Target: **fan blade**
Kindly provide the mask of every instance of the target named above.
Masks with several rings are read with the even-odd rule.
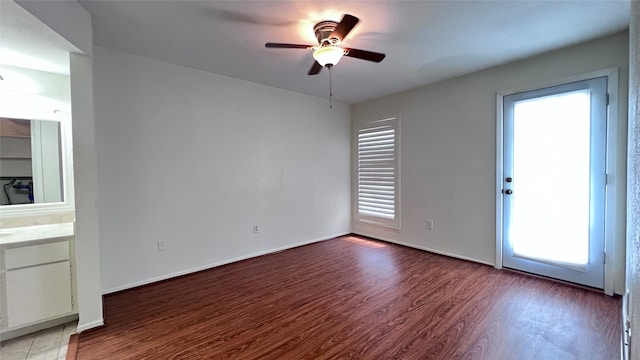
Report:
[[[352,30],[359,21],[357,17],[347,14],[345,14],[340,22],[336,27],[330,36],[330,38],[338,38],[341,42],[346,37],[348,33]]]
[[[315,75],[319,73],[322,69],[323,67],[324,66],[320,65],[316,60],[308,72],[308,75]]]
[[[345,56],[352,57],[360,59],[379,63],[384,59],[386,55],[382,53],[373,52],[369,51],[349,48],[345,48]]]
[[[314,47],[311,45],[296,44],[280,43],[275,43],[267,42],[269,43],[265,43],[265,47],[268,48],[282,48],[301,49],[311,49]]]

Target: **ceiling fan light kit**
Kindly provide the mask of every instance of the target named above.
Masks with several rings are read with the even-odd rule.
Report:
[[[314,52],[313,56],[316,61],[323,67],[329,66],[333,66],[337,64],[344,54],[344,50],[338,46],[332,45],[328,45],[317,48]]]

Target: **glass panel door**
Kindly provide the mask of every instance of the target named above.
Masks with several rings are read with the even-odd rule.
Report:
[[[503,169],[505,176],[503,187],[503,266],[599,288],[603,288],[604,258],[604,211],[606,111],[606,77],[511,95],[504,98],[504,160]]]

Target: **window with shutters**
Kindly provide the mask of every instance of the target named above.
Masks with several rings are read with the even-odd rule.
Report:
[[[386,119],[356,124],[357,148],[356,156],[357,166],[357,220],[363,222],[395,228],[399,228],[399,141],[398,122],[397,118]]]

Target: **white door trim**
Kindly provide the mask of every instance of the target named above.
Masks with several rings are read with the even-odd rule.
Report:
[[[501,269],[503,261],[502,245],[503,239],[503,211],[502,192],[504,174],[503,169],[503,138],[504,134],[503,109],[503,98],[512,94],[565,84],[603,76],[607,76],[607,92],[609,96],[609,104],[607,108],[606,167],[607,178],[605,194],[605,242],[606,260],[604,268],[604,292],[608,295],[613,295],[614,289],[615,264],[618,256],[615,252],[616,212],[616,200],[618,191],[615,178],[618,167],[617,161],[618,107],[618,82],[619,72],[618,68],[610,68],[532,85],[509,89],[497,92],[496,97],[496,167],[495,190],[496,212],[496,255],[495,268]]]

